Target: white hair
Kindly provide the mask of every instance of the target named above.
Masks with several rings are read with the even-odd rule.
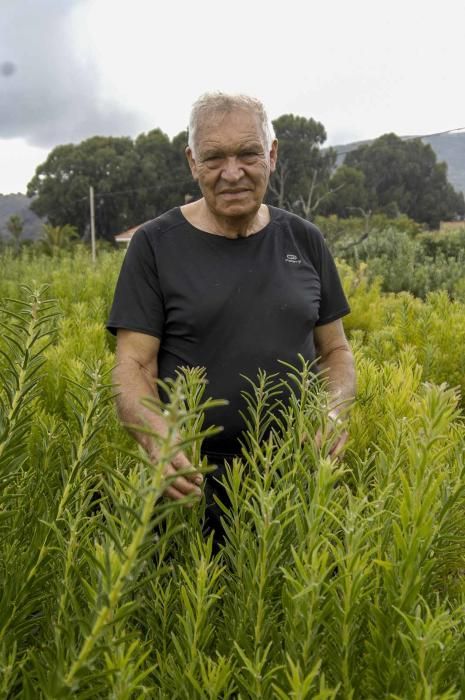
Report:
[[[196,150],[196,137],[199,126],[209,115],[216,113],[228,113],[238,109],[248,110],[258,116],[265,141],[266,150],[270,151],[273,142],[275,138],[275,132],[271,121],[268,116],[265,108],[263,104],[259,99],[242,94],[228,94],[219,92],[209,92],[202,95],[195,101],[192,107],[189,121],[188,136],[188,145],[195,158]]]

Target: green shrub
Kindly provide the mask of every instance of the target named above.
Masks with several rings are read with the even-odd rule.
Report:
[[[380,362],[396,360],[406,350],[410,351],[421,372],[422,380],[440,384],[445,383],[452,387],[459,387],[463,403],[465,400],[465,323],[465,305],[458,301],[451,301],[445,291],[431,292],[424,301],[404,292],[400,294],[385,294],[381,292],[379,279],[370,284],[368,268],[364,263],[355,271],[348,266],[341,264],[340,269],[345,291],[350,301],[351,313],[344,321],[346,330],[353,343],[363,356]]]
[[[431,291],[446,290],[452,298],[463,301],[465,297],[463,288],[465,255],[465,229],[452,229],[446,233],[440,232],[429,233],[421,232],[416,224],[407,219],[386,220],[376,225],[375,217],[369,222],[358,219],[339,220],[334,217],[318,221],[333,253],[356,270],[361,263],[367,263],[369,280],[373,281],[379,279],[383,292],[396,292],[407,291],[414,295],[424,299]]]
[[[392,219],[382,213],[364,216],[355,216],[345,219],[340,218],[334,215],[327,217],[315,216],[315,223],[323,233],[330,246],[336,255],[341,255],[347,250],[351,251],[356,242],[363,238],[366,233],[376,234],[387,229],[391,229],[406,235],[410,238],[414,238],[423,231],[422,226],[406,216],[402,215]]]

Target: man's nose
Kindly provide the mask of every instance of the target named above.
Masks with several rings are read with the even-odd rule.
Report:
[[[222,172],[222,178],[230,182],[234,182],[240,180],[244,173],[241,164],[239,160],[236,156],[230,156],[226,158]]]

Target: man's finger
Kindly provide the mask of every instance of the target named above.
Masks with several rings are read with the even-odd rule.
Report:
[[[202,493],[201,489],[195,484],[191,482],[187,479],[183,477],[178,477],[173,483],[176,489],[183,493],[184,495],[188,495],[192,494],[201,497]]]
[[[199,485],[203,482],[203,476],[197,471],[193,467],[185,455],[181,451],[175,455],[171,463],[176,470],[188,470],[191,472],[184,475],[190,481],[192,481]]]
[[[163,496],[171,500],[176,501],[186,499],[186,494],[184,494],[173,486],[170,486],[165,490]],[[184,503],[183,506],[189,508],[193,508],[195,502],[191,500]]]
[[[321,428],[319,428],[316,433],[315,438],[315,443],[317,450],[321,449],[323,441],[323,432]]]
[[[333,424],[328,424],[325,430],[319,428],[315,436],[315,444],[317,449],[321,450],[323,444],[328,442],[330,443],[329,456],[334,459],[338,459],[341,458],[344,452],[346,443],[348,439],[348,433],[346,430],[342,431],[339,435],[335,435],[336,426]]]
[[[348,438],[348,432],[344,431],[339,437],[335,444],[331,448],[330,452],[330,456],[335,459],[339,459],[343,455]]]
[[[201,491],[199,487],[193,483],[183,476],[180,476],[171,482],[170,486],[172,486],[183,495],[188,495],[193,494],[197,496],[201,496]],[[165,476],[168,477],[177,475],[177,471],[170,463],[165,470]]]
[[[170,486],[165,489],[163,495],[171,500],[179,500],[186,497],[185,496],[185,495],[179,491],[173,486]]]

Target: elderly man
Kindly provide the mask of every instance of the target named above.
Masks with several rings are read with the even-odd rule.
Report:
[[[157,378],[173,377],[180,366],[205,366],[210,397],[228,399],[228,406],[213,410],[209,421],[224,428],[222,433],[204,442],[204,452],[212,463],[220,466],[240,452],[240,438],[244,425],[239,411],[245,407],[240,393],[248,387],[242,375],[255,379],[259,368],[273,373],[283,371],[278,359],[297,364],[298,354],[311,361],[318,357],[318,367],[327,375],[330,399],[328,409],[332,421],[352,400],[356,389],[353,357],[344,334],[341,318],[350,311],[332,258],[318,229],[307,221],[263,202],[269,179],[276,166],[278,143],[262,103],[247,96],[216,93],[202,96],[193,106],[189,127],[189,143],[186,153],[193,178],[198,182],[203,198],[169,211],[142,226],[133,237],[120,274],[108,326],[117,336],[117,364],[113,378],[121,390],[117,401],[120,418],[128,424],[146,423],[161,434],[165,429],[162,417],[156,417],[140,405],[141,397],[157,394]],[[165,491],[166,498],[177,499],[200,493],[201,475],[193,470],[191,477],[178,476]],[[171,477],[191,466],[181,451],[166,470]],[[145,433],[135,435],[150,456],[156,459],[156,449]],[[342,434],[331,448],[335,456],[342,451],[347,434]],[[213,521],[209,526],[219,530],[219,521]]]

